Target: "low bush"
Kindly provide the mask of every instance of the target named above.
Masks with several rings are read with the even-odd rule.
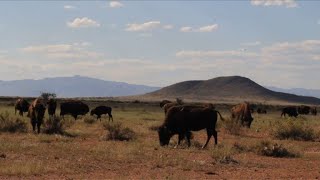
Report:
[[[212,157],[216,162],[224,164],[237,164],[240,163],[231,156],[236,153],[234,151],[231,146],[230,147],[223,144],[219,144],[213,149],[212,153]]]
[[[5,132],[12,132],[10,133],[19,132],[27,132],[28,130],[28,123],[24,120],[19,117],[11,117],[9,113],[10,112],[5,111],[5,112],[0,113],[0,131]]]
[[[259,155],[277,157],[299,157],[300,155],[299,153],[295,152],[291,152],[285,148],[281,145],[279,145],[276,143],[272,143],[269,141],[261,141],[255,146],[251,149]]]
[[[233,135],[240,135],[242,130],[241,127],[240,121],[238,121],[233,119],[227,118],[229,119],[225,119],[225,121],[224,121],[222,126],[224,127],[227,132]]]
[[[45,122],[44,133],[49,134],[64,134],[65,132],[65,127],[63,122],[59,116],[55,116],[52,118],[50,118]]]
[[[136,139],[136,133],[132,130],[131,129],[126,127],[124,128],[121,123],[106,123],[105,122],[104,127],[108,132],[106,138],[106,140],[110,140],[127,141]]]
[[[96,118],[95,118],[91,116],[85,116],[83,119],[86,124],[92,124],[96,122],[97,121]]]
[[[301,121],[295,121],[289,120],[291,121],[283,121],[278,123],[275,128],[274,128],[272,133],[275,138],[280,139],[288,139],[304,141],[313,141],[318,138],[318,136],[312,128],[306,125]]]

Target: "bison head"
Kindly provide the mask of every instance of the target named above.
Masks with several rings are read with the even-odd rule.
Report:
[[[95,109],[93,109],[90,111],[90,115],[93,116],[95,113]]]
[[[171,137],[172,137],[172,133],[170,131],[166,126],[163,126],[159,128],[158,131],[159,139],[161,147],[162,146],[168,145]]]
[[[250,128],[251,124],[253,120],[252,116],[251,118],[250,116],[246,122],[245,120],[243,125],[247,127],[248,128]]]

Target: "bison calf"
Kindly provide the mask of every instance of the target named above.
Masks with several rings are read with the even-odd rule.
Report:
[[[201,147],[205,149],[212,135],[215,139],[215,144],[217,144],[217,131],[215,130],[217,119],[217,114],[219,114],[220,118],[223,119],[220,113],[212,108],[202,107],[193,107],[175,106],[170,108],[169,108],[163,125],[159,127],[158,132],[160,144],[161,146],[168,145],[170,140],[173,135],[178,134],[179,138],[178,145],[179,145],[181,140],[185,137],[187,138],[188,146],[190,146],[190,141],[191,135],[190,131],[198,131],[203,129],[207,129],[207,138],[206,143]]]
[[[90,116],[97,115],[97,119],[100,119],[101,122],[101,115],[106,114],[108,114],[109,118],[109,122],[111,118],[113,123],[113,118],[111,113],[112,109],[111,107],[105,106],[99,106],[91,110],[90,114],[92,115]]]

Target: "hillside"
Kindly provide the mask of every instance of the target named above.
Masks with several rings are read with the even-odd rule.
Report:
[[[64,77],[48,78],[37,80],[26,80],[4,81],[0,81],[0,96],[39,96],[41,92],[49,92],[56,93],[60,97],[94,97],[117,96],[124,96],[142,94],[154,91],[160,88],[155,87],[151,87],[142,85],[136,85],[120,82],[106,81],[98,79],[80,76],[74,76],[72,77]]]
[[[315,104],[320,104],[320,99],[314,97],[300,96],[286,93],[278,92],[273,91],[265,88],[251,80],[247,78],[239,76],[231,76],[227,77],[219,77],[207,80],[188,81],[180,82],[153,92],[146,94],[141,97],[148,98],[175,98],[177,97],[185,99],[200,100],[216,100],[229,102],[238,101],[243,101],[266,102],[283,102],[292,103]]]

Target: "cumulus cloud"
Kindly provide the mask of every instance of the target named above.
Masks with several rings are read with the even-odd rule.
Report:
[[[213,51],[180,51],[176,53],[176,57],[182,58],[204,58],[229,57],[257,57],[258,55],[257,53],[251,52],[247,52],[239,50],[239,51],[234,50],[224,51],[215,51],[211,50]]]
[[[120,8],[124,6],[121,2],[117,1],[110,1],[109,6],[109,7],[114,8]]]
[[[67,26],[73,28],[78,28],[95,27],[100,27],[101,25],[97,22],[94,20],[87,18],[89,17],[84,17],[82,18],[76,18],[72,21],[71,22],[67,22]]]
[[[163,28],[163,29],[167,29],[167,30],[175,28],[174,27],[174,26],[169,24],[168,25],[164,25]]]
[[[149,21],[151,22],[147,22],[140,24],[132,23],[134,24],[127,24],[127,28],[124,30],[129,31],[149,31],[160,27],[161,24],[160,21]]]
[[[49,58],[64,59],[73,59],[92,58],[96,58],[101,57],[104,55],[102,53],[86,50],[85,48],[91,44],[86,42],[80,42],[82,43],[64,44],[46,45],[30,46],[20,49],[22,52],[35,54],[44,55]]]
[[[284,6],[288,8],[293,8],[298,7],[298,5],[296,1],[294,0],[251,0],[251,4],[255,6]]]
[[[64,5],[64,9],[67,10],[69,10],[76,9],[76,7],[71,5]]]
[[[218,29],[218,24],[212,24],[214,25],[209,25],[197,28],[189,27],[190,26],[182,27],[180,29],[180,31],[183,32],[212,32]]]

